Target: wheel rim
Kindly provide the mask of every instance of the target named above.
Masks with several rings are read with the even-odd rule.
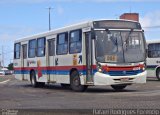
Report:
[[[80,82],[79,84],[79,79],[78,78],[74,78],[73,81],[73,82],[75,86],[79,86]]]
[[[79,76],[78,76],[77,72],[73,74],[73,83],[75,86],[79,86],[80,84]]]

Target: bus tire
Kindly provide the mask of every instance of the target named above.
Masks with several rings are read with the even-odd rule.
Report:
[[[45,82],[38,82],[38,86],[40,87],[44,87],[45,86]]]
[[[81,85],[80,80],[79,74],[78,71],[74,70],[71,74],[70,77],[70,81],[71,89],[77,92],[84,92],[87,88],[87,86],[83,85]]]
[[[160,81],[160,68],[158,68],[156,72],[156,76],[159,81]]]
[[[30,78],[31,76],[31,83],[32,87],[36,87],[34,88],[39,87],[40,84],[38,83],[36,79],[36,75],[34,71],[31,71]]]
[[[127,85],[111,85],[112,88],[117,91],[124,90],[122,89],[126,88]]]

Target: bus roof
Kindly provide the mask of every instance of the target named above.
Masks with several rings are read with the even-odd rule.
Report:
[[[158,40],[149,40],[148,39],[147,44],[156,43],[160,43],[160,40],[156,39]]]
[[[78,29],[79,27],[79,29],[82,28],[89,27],[93,27],[93,22],[104,21],[120,21],[133,22],[140,23],[135,21],[130,20],[118,19],[111,19],[105,20],[107,19],[102,19],[100,20],[86,21],[80,23],[74,24],[60,28],[49,31],[48,31],[41,33],[36,34],[31,36],[29,36],[15,40],[15,43],[20,42],[27,41],[31,39],[42,38],[40,37],[50,36],[55,34],[64,32],[70,30]]]
[[[68,26],[67,26],[60,28],[49,31],[44,32],[40,33],[30,36],[29,36],[22,38],[16,40],[15,42],[19,42],[26,41],[32,39],[36,38],[34,39],[46,36],[50,36],[55,34],[67,31],[73,29],[84,28],[85,27],[92,26],[89,24],[92,24],[92,21],[85,21],[87,22],[83,22],[75,24]]]

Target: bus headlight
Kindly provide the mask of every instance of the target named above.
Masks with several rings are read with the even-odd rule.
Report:
[[[98,72],[102,73],[103,72],[101,64],[99,64],[98,62],[97,67]]]
[[[145,67],[143,67],[142,70],[145,71]]]
[[[102,73],[103,72],[101,68],[100,69],[99,67],[98,72]]]
[[[146,67],[145,64],[140,64],[142,65],[139,65],[141,70],[145,71]]]

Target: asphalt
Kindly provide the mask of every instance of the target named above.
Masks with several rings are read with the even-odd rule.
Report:
[[[86,92],[75,92],[71,90],[69,89],[71,88],[63,88],[58,84],[47,84],[45,87],[41,88],[33,88],[30,84],[30,82],[16,80],[13,76],[3,76],[5,77],[0,77],[0,108],[3,109],[38,109],[42,110],[49,109],[53,110],[58,109],[73,109],[84,110],[89,109],[87,110],[102,109],[156,109],[160,110],[160,81],[154,80],[148,80],[146,84],[136,84],[126,87],[126,89],[118,92],[114,90],[109,86],[99,86],[89,87]],[[1,82],[6,81],[5,84]],[[5,80],[10,80],[8,81]]]

